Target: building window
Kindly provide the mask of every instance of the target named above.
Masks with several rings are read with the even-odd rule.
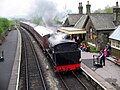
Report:
[[[115,41],[113,40],[111,40],[111,46],[115,47]]]
[[[118,48],[120,48],[120,42],[118,42]]]
[[[111,40],[111,45],[113,48],[120,49],[120,41]]]
[[[93,39],[93,31],[91,27],[90,32],[90,39]]]
[[[118,49],[119,45],[118,43],[120,42],[116,41],[116,46]]]

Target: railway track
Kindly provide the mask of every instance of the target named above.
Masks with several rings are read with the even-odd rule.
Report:
[[[86,77],[81,74],[77,71],[73,72],[72,70],[72,72],[65,74],[58,74],[62,82],[62,84],[63,84],[65,89],[68,90],[96,90],[92,84],[86,79]]]
[[[82,83],[78,80],[79,79],[75,77],[74,74],[71,73],[67,75],[66,74],[64,75],[60,75],[60,77],[64,85],[67,90],[74,90],[72,89],[77,90],[89,90],[87,89],[86,88],[83,84],[84,83]]]
[[[21,64],[22,62],[21,66],[22,64],[21,69],[20,82],[20,86],[19,84],[20,88],[18,89],[22,90],[20,89],[27,90],[46,90],[47,88],[45,83],[44,78],[42,74],[42,71],[40,66],[39,61],[36,54],[34,47],[28,35],[22,30],[21,29],[22,41],[22,47],[23,45],[22,50],[22,60]]]

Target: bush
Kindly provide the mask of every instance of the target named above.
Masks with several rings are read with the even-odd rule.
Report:
[[[95,52],[95,53],[99,52],[96,47],[89,45],[90,49],[90,52]]]
[[[14,26],[14,22],[5,18],[0,18],[0,36],[4,35],[5,32],[10,29]]]
[[[86,44],[84,45],[88,46],[90,45],[86,42],[88,41],[82,41],[82,44]]]

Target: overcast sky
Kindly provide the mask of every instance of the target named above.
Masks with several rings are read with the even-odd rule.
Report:
[[[82,2],[84,13],[86,10],[86,5],[88,0],[4,0],[0,0],[0,16],[5,17],[21,16],[25,16],[32,11],[34,11],[36,7],[42,8],[41,7],[45,6],[44,5],[44,3],[43,6],[42,5],[43,2],[45,1],[46,3],[49,2],[53,2],[49,4],[54,4],[54,5],[59,12],[61,12],[65,10],[72,10],[73,13],[78,13],[78,8],[79,2]],[[108,5],[110,6],[114,6],[116,5],[116,1],[118,0],[103,0],[105,1],[101,0],[89,0],[89,2],[91,5],[91,11],[98,10],[96,9],[102,8],[100,9],[106,8],[104,7]],[[42,3],[40,4],[36,4],[36,2],[38,3]],[[40,5],[41,6],[36,6],[36,5]],[[119,4],[120,6],[120,1]]]

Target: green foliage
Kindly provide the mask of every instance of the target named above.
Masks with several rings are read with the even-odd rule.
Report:
[[[9,20],[5,18],[0,18],[0,37],[2,35],[9,29],[14,25],[14,22]]]
[[[3,29],[0,25],[0,36],[1,36],[3,32]]]
[[[84,44],[88,46],[89,44],[88,45],[87,41],[82,41],[82,44]]]
[[[96,47],[89,45],[90,49],[90,52],[95,52],[95,53],[99,52]]]
[[[102,9],[95,10],[94,13],[112,13],[113,12],[112,9],[114,7],[109,7],[109,6],[108,4],[105,8],[105,9],[102,10]]]
[[[103,10],[99,9],[97,10],[95,10],[94,13],[103,13]]]
[[[106,6],[105,8],[105,12],[108,13],[112,13],[113,11],[112,7]]]
[[[44,26],[45,25],[42,17],[38,16],[36,16],[32,18],[32,22],[38,25],[43,25]]]
[[[62,24],[62,20],[61,22],[57,16],[56,17],[55,15],[54,20],[57,24]]]
[[[13,28],[15,24],[13,21],[9,20],[9,29]]]
[[[92,52],[96,53],[99,52],[96,47],[95,47],[91,45],[89,45],[87,41],[82,41],[82,44],[86,44],[87,47],[89,47],[89,51]]]

